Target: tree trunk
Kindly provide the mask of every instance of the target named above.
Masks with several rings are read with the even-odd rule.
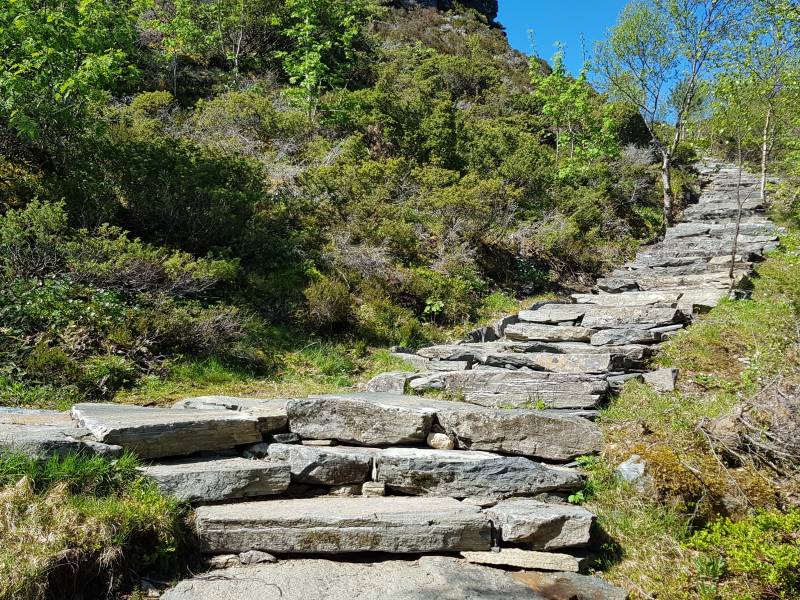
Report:
[[[663,191],[663,212],[665,228],[671,226],[673,222],[673,191],[671,185],[671,158],[668,153],[663,153],[661,171]]]
[[[769,153],[769,138],[772,116],[772,103],[768,105],[762,137],[761,175],[761,184],[760,188],[762,201],[766,201],[766,193],[767,177]]]

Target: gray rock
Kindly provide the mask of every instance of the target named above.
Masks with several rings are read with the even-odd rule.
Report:
[[[505,337],[511,340],[522,341],[546,341],[557,342],[561,341],[576,342],[589,341],[594,331],[585,327],[565,326],[544,325],[529,323],[519,323],[521,324],[509,325],[505,331]]]
[[[551,600],[628,600],[627,592],[602,580],[599,576],[588,576],[565,572],[553,573],[533,572],[513,573],[514,579],[527,585],[535,592]]]
[[[256,550],[251,550],[249,551],[243,552],[238,555],[238,559],[242,565],[268,564],[277,562],[277,558],[274,556],[268,553]]]
[[[328,490],[328,494],[332,496],[343,497],[355,497],[363,495],[363,484],[344,484],[346,485],[333,486]]]
[[[594,307],[586,313],[583,319],[583,326],[594,329],[605,329],[637,324],[647,325],[647,329],[677,323],[683,319],[681,312],[674,308],[644,307]]]
[[[393,497],[377,498],[343,498],[321,497],[306,499],[276,500],[199,507],[196,511],[196,529],[203,550],[208,553],[238,553],[253,549],[280,554],[316,554],[360,552],[414,553],[449,552],[468,550],[489,550],[491,543],[489,522],[480,510],[446,498]]]
[[[44,459],[54,456],[65,456],[69,454],[81,453],[115,458],[122,454],[121,446],[97,442],[88,430],[78,426],[73,422],[68,413],[23,409],[0,408],[0,452],[5,451],[23,454],[33,458]]]
[[[205,562],[206,566],[211,570],[220,569],[224,569],[241,565],[238,555],[232,554],[220,554],[222,555],[207,556]]]
[[[525,311],[520,311],[519,315],[519,319],[524,322],[546,324],[556,324],[569,321],[574,322],[580,320],[588,309],[588,306],[577,304],[548,304],[535,310]]]
[[[505,331],[508,326],[519,322],[519,317],[516,315],[510,315],[500,319],[494,323],[493,327],[499,339],[505,335]]]
[[[491,342],[496,340],[500,337],[497,333],[493,326],[485,326],[467,333],[464,339],[465,342],[476,343]]]
[[[509,573],[488,567],[470,564],[455,558],[435,556],[425,556],[416,561],[402,560],[387,560],[369,564],[362,560],[352,561],[312,559],[295,559],[272,564],[233,568],[194,577],[181,582],[162,596],[162,600],[290,600],[423,600],[544,600],[544,597],[532,591],[528,585],[515,581]]]
[[[725,298],[729,295],[727,289],[692,289],[684,291],[678,305],[678,308],[688,314],[693,314],[706,312],[715,307]]]
[[[604,329],[594,334],[591,339],[591,344],[595,346],[616,346],[636,344],[652,344],[659,343],[662,338],[661,333],[635,327]]]
[[[403,393],[408,382],[419,376],[415,374],[407,372],[386,372],[378,375],[371,379],[367,384],[366,389],[370,392],[386,392]]]
[[[301,441],[301,446],[316,447],[324,447],[324,448],[336,446],[337,442],[336,440],[326,439],[306,439]]]
[[[502,502],[491,508],[487,509],[486,513],[499,531],[503,542],[530,543],[534,549],[551,550],[585,546],[589,543],[591,526],[595,518],[593,514],[582,507],[564,504],[551,504],[529,499],[514,498]]]
[[[550,468],[522,457],[506,457],[484,452],[403,448],[391,448],[382,452],[376,461],[376,481],[384,482],[388,488],[404,494],[438,496],[461,498],[476,496],[488,498],[500,498],[554,491],[575,491],[583,486],[583,477],[576,472],[568,469]]]
[[[311,397],[307,399],[290,401],[287,408],[291,430],[305,438],[327,438],[360,445],[374,446],[417,443],[423,443],[427,437],[434,419],[434,411],[423,407],[395,403],[397,396],[390,394],[371,394],[361,395],[350,395]]]
[[[269,445],[269,455],[272,460],[288,463],[291,469],[292,482],[329,486],[362,483],[370,478],[374,459],[379,451],[367,448],[356,448],[340,446],[324,448],[298,445],[273,444]]]
[[[469,369],[471,365],[470,361],[437,360],[433,360],[428,363],[428,370],[432,372],[443,372],[463,370]]]
[[[242,450],[242,457],[248,459],[261,459],[267,456],[268,452],[268,444],[264,442],[259,442],[251,445]]]
[[[112,404],[77,404],[72,409],[72,416],[100,442],[121,446],[136,453],[143,458],[155,458],[187,455],[202,451],[209,452],[232,449],[236,446],[262,441],[262,436],[257,418],[243,413],[226,410],[197,410],[146,408],[128,405]]]
[[[225,409],[240,412],[257,418],[262,433],[267,434],[285,431],[287,426],[286,404],[287,400],[281,399],[241,398],[224,396],[201,396],[182,400],[175,403],[172,408],[179,408],[199,410],[216,410]]]
[[[471,563],[495,566],[519,568],[529,570],[567,572],[579,572],[581,561],[572,555],[549,552],[532,551],[515,548],[502,548],[498,551],[488,552],[464,552],[460,553],[463,558]]]
[[[630,458],[619,465],[615,471],[615,475],[624,481],[629,483],[633,483],[641,479],[645,475],[646,464],[643,458],[637,454],[633,454]]]
[[[452,450],[455,448],[455,444],[454,440],[444,433],[430,433],[426,440],[427,445],[431,448],[439,450]]]
[[[251,460],[235,457],[204,457],[160,462],[138,468],[141,474],[153,480],[162,493],[190,502],[214,502],[240,498],[264,496],[278,494],[287,490],[290,482],[289,466],[284,463]]]
[[[595,294],[573,294],[572,297],[579,305],[588,304],[610,307],[643,307],[647,306],[658,307],[676,307],[681,296],[681,292],[669,292],[665,291],[655,292],[646,292],[635,291],[611,294],[607,293]]]
[[[657,391],[662,392],[670,392],[675,390],[677,379],[679,373],[678,369],[665,368],[643,374],[644,382]]]
[[[629,381],[634,380],[642,383],[644,379],[641,373],[626,373],[626,374],[610,376],[607,380],[612,390],[616,392],[621,391],[625,384]]]
[[[301,438],[295,433],[281,433],[279,434],[273,434],[270,438],[273,443],[284,444],[298,444],[301,442]]]
[[[393,357],[401,360],[408,364],[418,371],[423,371],[427,370],[428,359],[427,359],[414,353],[403,352],[405,353],[392,353]]]
[[[478,369],[456,372],[436,373],[414,380],[409,386],[415,391],[437,390],[464,394],[464,399],[470,403],[491,407],[536,407],[540,404],[548,408],[593,408],[607,391],[608,386],[602,377],[582,374],[556,373],[497,369]],[[587,358],[583,363],[588,365],[591,361]]]

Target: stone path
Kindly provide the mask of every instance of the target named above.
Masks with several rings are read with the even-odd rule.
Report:
[[[0,410],[0,446],[42,456],[79,450],[113,456],[127,448],[149,461],[141,470],[166,493],[196,504],[196,539],[214,571],[180,583],[165,598],[482,598],[625,598],[625,594],[596,578],[578,575],[592,537],[594,514],[565,500],[584,485],[584,477],[571,460],[603,449],[600,430],[593,421],[597,407],[632,377],[665,391],[674,388],[677,373],[666,370],[648,372],[647,365],[660,344],[728,295],[732,242],[739,210],[732,196],[737,172],[729,166],[706,162],[702,173],[707,182],[700,201],[686,210],[685,221],[669,229],[663,242],[642,248],[635,261],[601,279],[594,294],[574,294],[568,302],[539,304],[473,333],[463,342],[396,354],[413,366],[416,372],[384,373],[369,382],[368,391],[288,399],[190,398],[163,409],[104,404],[76,404],[70,415],[44,411]],[[734,268],[736,288],[745,288],[754,263],[777,244],[779,230],[764,218],[759,201],[748,197],[759,185],[749,174],[743,182],[745,202]],[[438,392],[448,399],[431,399],[429,392]]]

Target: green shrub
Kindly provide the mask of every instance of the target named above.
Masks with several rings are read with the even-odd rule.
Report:
[[[309,285],[304,292],[307,303],[307,319],[310,326],[316,330],[328,330],[347,323],[351,313],[353,303],[347,286],[343,283],[334,279],[323,277]]]
[[[760,598],[764,597],[788,599],[798,597],[800,587],[800,510],[792,510],[786,513],[771,511],[758,513],[736,522],[724,519],[715,522],[694,534],[690,541],[691,546],[703,552],[713,560],[718,561],[721,566],[714,574],[719,581],[729,577],[739,579],[736,586],[724,598]]]

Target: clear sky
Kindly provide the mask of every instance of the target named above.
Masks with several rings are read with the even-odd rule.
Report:
[[[587,49],[590,53],[595,41],[604,38],[608,28],[615,23],[627,0],[499,0],[500,10],[498,20],[506,29],[510,43],[515,48],[527,54],[532,52],[529,31],[533,30],[538,54],[549,61],[556,50],[554,44],[559,41],[566,45],[566,64],[573,73],[578,73],[583,61],[581,34],[585,39]]]

